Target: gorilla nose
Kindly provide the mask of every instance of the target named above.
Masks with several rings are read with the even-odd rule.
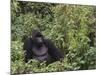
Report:
[[[39,48],[43,46],[43,43],[42,42],[38,44],[38,46]]]

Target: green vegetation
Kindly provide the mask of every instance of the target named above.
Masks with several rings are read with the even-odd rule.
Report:
[[[78,5],[60,4],[41,3],[29,2],[23,2],[19,1],[11,0],[11,74],[31,73],[44,72],[66,71],[83,70],[96,69],[96,23],[96,7],[94,6]],[[41,63],[35,60],[30,60],[30,62],[26,63],[22,60],[24,60],[23,39],[24,41],[26,37],[30,37],[31,36],[31,32],[33,28],[41,30],[41,31],[45,37],[51,39],[59,49],[61,49],[65,54],[64,60],[55,62],[47,66],[46,66],[45,62]]]

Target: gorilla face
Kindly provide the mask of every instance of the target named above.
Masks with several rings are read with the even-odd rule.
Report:
[[[44,43],[43,36],[39,31],[33,31],[34,34],[32,34],[32,38],[34,46],[38,48],[42,47]]]

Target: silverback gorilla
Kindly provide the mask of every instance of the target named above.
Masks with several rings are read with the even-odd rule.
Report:
[[[50,63],[60,60],[62,58],[63,58],[64,55],[63,54],[59,49],[55,47],[53,43],[52,44],[51,40],[47,39],[45,39],[43,35],[37,30],[33,30],[32,35],[32,37],[26,39],[24,43],[23,48],[25,51],[25,62],[28,62],[28,60],[33,59],[39,60],[40,62],[45,61],[48,63]]]

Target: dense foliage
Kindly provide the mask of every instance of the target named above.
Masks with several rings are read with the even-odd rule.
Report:
[[[83,70],[94,69],[96,68],[96,24],[96,20],[95,13],[96,15],[96,10],[95,6],[78,5],[60,4],[42,3],[30,2],[26,2],[11,0],[11,74],[26,73],[46,72],[65,71]],[[33,62],[24,63],[24,58],[23,41],[28,37],[32,36],[31,35],[31,32],[33,28],[38,29],[42,32],[45,37],[50,39],[54,42],[56,46],[64,52],[65,56],[63,60],[55,62],[46,66],[45,62],[41,63],[35,60],[29,60]]]

